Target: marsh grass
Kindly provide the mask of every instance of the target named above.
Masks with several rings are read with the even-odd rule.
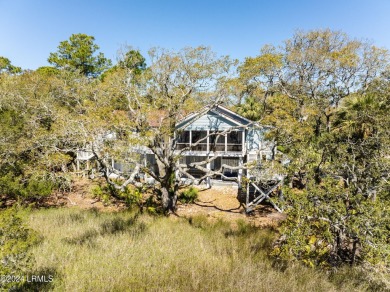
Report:
[[[52,209],[35,211],[29,213],[29,225],[43,235],[44,239],[33,251],[36,261],[36,271],[48,271],[55,274],[53,284],[42,286],[42,290],[69,291],[245,291],[355,291],[359,288],[339,281],[335,284],[329,281],[327,276],[313,270],[297,265],[290,265],[282,270],[277,268],[267,255],[275,235],[273,230],[255,228],[242,221],[237,222],[236,227],[232,228],[231,224],[223,221],[210,222],[207,217],[198,216],[190,219],[160,217],[136,214],[131,212],[109,213],[101,213],[95,210],[90,211],[75,209]]]

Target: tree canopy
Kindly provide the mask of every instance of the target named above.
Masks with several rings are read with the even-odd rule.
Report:
[[[364,42],[353,40],[342,32],[326,30],[304,32],[299,31],[281,47],[265,46],[258,57],[247,58],[239,68],[238,82],[245,100],[239,108],[246,116],[253,116],[254,99],[260,104],[259,117],[262,123],[274,126],[271,136],[279,144],[278,149],[290,158],[291,162],[285,171],[290,184],[285,186],[287,219],[283,224],[283,239],[274,253],[284,258],[303,260],[307,265],[337,266],[347,262],[352,265],[359,261],[375,263],[384,259],[388,262],[390,251],[388,247],[388,210],[390,141],[389,136],[390,121],[386,115],[389,103],[388,95],[383,95],[383,86],[387,87],[388,52]]]
[[[86,76],[96,76],[100,74],[111,66],[111,62],[109,59],[105,58],[103,53],[98,53],[99,47],[95,42],[95,38],[92,36],[81,34],[72,34],[69,40],[60,42],[57,52],[51,53],[48,59],[48,62],[58,68],[73,71],[77,71]]]
[[[0,73],[3,72],[11,73],[16,74],[14,73],[19,73],[22,71],[20,67],[15,66],[11,64],[11,61],[7,58],[0,56]]]
[[[210,107],[222,101],[223,97],[218,89],[219,81],[226,73],[231,63],[229,59],[224,57],[218,58],[209,48],[200,47],[196,48],[188,48],[175,52],[157,48],[150,50],[149,55],[151,63],[145,70],[144,59],[137,51],[129,51],[121,64],[123,70],[117,70],[105,78],[103,84],[105,96],[103,99],[113,98],[121,101],[121,109],[127,112],[127,121],[128,132],[127,136],[117,134],[128,141],[122,145],[129,151],[128,147],[129,143],[141,145],[156,159],[157,169],[146,167],[141,163],[136,155],[126,155],[126,161],[134,166],[134,170],[120,186],[106,176],[109,182],[114,188],[123,190],[126,185],[131,183],[141,187],[136,181],[136,175],[141,169],[155,180],[161,195],[163,209],[170,212],[175,211],[180,180],[174,177],[176,173],[184,173],[179,162],[180,154],[176,150],[178,136],[176,128],[178,121],[190,113],[205,106]],[[96,145],[95,154],[103,168],[108,172],[114,171],[104,151]],[[121,139],[116,140],[119,145]]]

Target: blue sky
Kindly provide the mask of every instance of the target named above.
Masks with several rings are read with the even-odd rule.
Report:
[[[208,45],[220,55],[227,55],[242,60],[248,56],[255,56],[263,45],[271,43],[277,45],[290,38],[297,29],[307,30],[325,28],[344,31],[352,37],[372,41],[376,46],[390,48],[390,0],[322,0],[295,0],[287,1],[277,0],[259,1],[242,0],[232,1],[228,0],[156,1],[147,0],[129,1],[96,1],[71,0],[67,1],[45,0],[0,0],[0,55],[9,58],[14,65],[20,66],[24,69],[35,69],[41,66],[48,65],[47,60],[50,52],[56,51],[59,42],[68,39],[72,33],[85,33],[94,36],[101,51],[115,62],[117,51],[121,46],[130,45],[141,50],[145,56],[149,48],[156,46],[172,49],[178,49],[188,46]]]

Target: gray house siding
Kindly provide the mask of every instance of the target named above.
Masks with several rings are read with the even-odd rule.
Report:
[[[233,127],[237,127],[239,125],[238,124],[228,120],[228,119],[218,115],[215,113],[210,112],[196,119],[192,119],[183,124],[179,124],[177,128],[181,128],[184,130],[215,130],[224,131],[229,129]]]
[[[203,161],[207,158],[216,158],[206,166],[211,170],[219,170],[223,164],[233,167],[241,166],[243,163],[255,161],[263,158],[272,159],[272,143],[265,140],[265,133],[269,128],[260,126],[221,106],[210,110],[206,113],[200,116],[195,115],[184,120],[177,125],[179,140],[178,149],[190,148],[191,149],[183,153],[182,163],[189,164],[192,162]],[[224,176],[229,177],[236,177],[240,178],[244,170],[230,169],[227,168],[222,171]],[[226,131],[224,135],[220,135],[217,140],[211,136],[210,137],[195,145],[194,137],[204,138],[213,133],[217,133]],[[192,174],[203,175],[199,170],[190,170]]]

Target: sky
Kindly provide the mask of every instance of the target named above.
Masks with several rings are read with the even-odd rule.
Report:
[[[60,42],[68,39],[72,34],[83,33],[94,36],[101,52],[115,63],[118,50],[126,46],[133,46],[146,56],[149,49],[155,46],[176,50],[189,46],[208,46],[219,55],[227,55],[242,61],[246,57],[257,55],[261,47],[267,44],[280,45],[298,30],[326,29],[341,30],[353,38],[369,41],[378,46],[390,49],[390,0],[259,0],[207,0],[169,0],[161,1],[141,0],[137,1],[113,0],[108,1],[94,0],[0,0],[0,55],[9,58],[13,65],[32,70],[49,65],[46,60],[51,52],[55,52]]]

